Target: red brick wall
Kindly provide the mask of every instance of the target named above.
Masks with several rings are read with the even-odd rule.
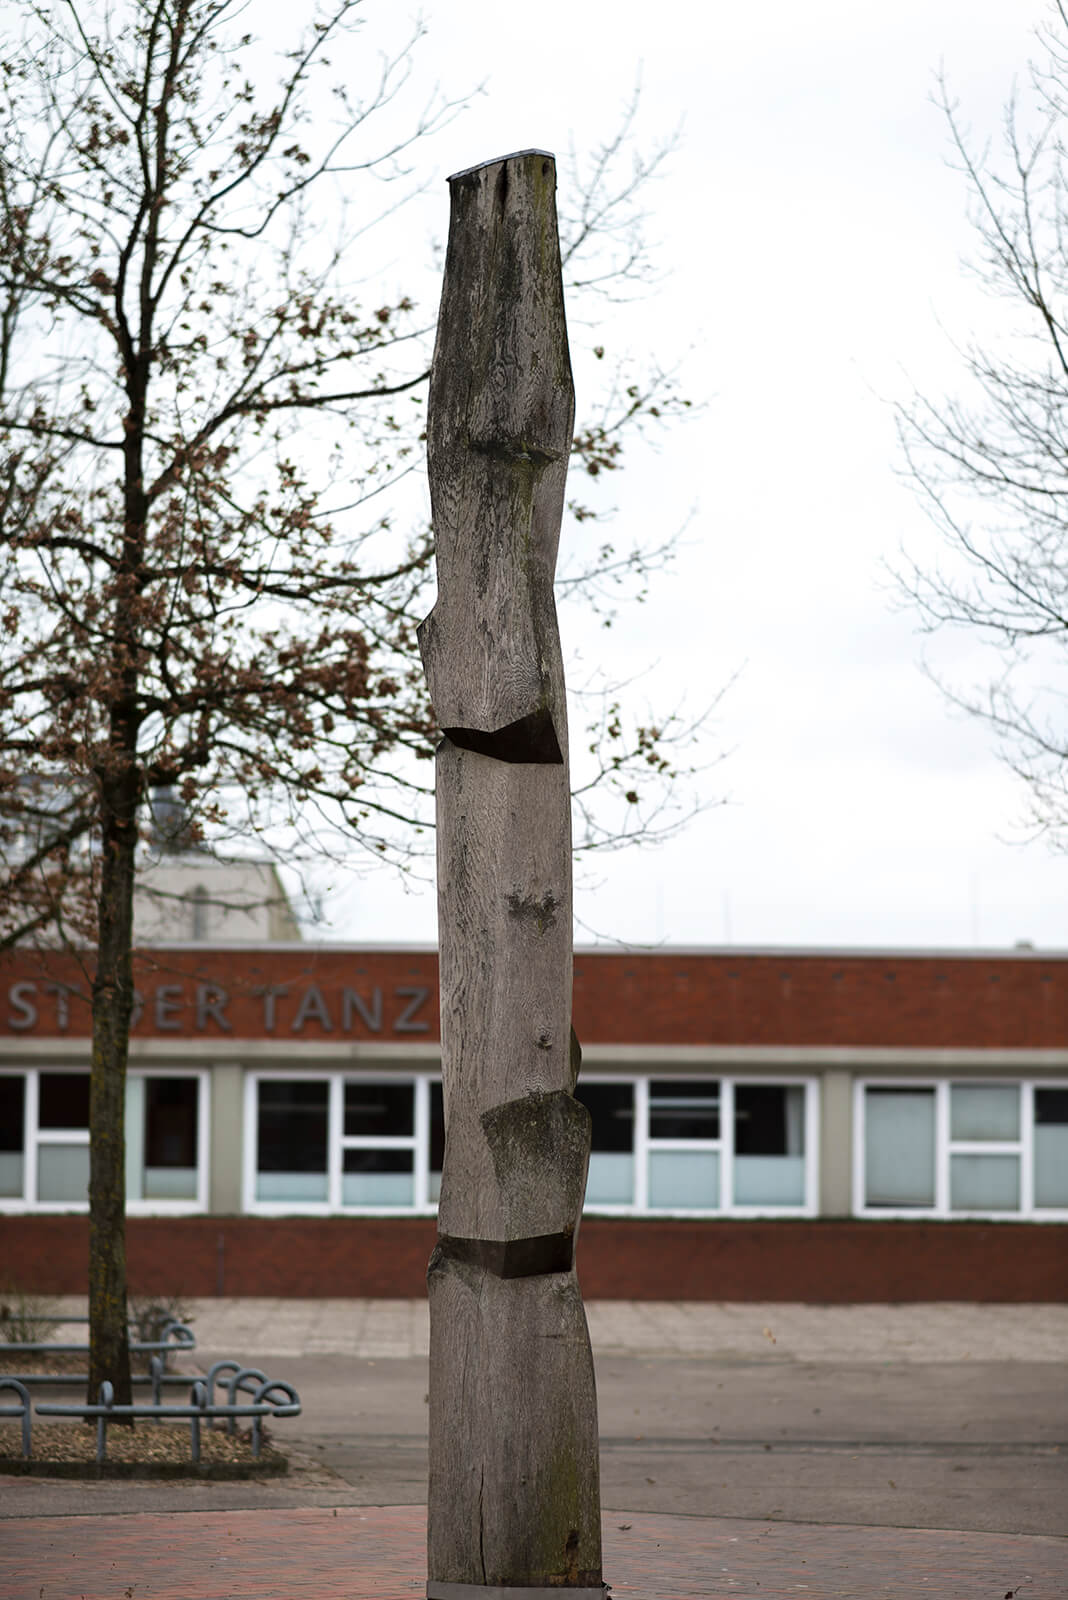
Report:
[[[585,1042],[967,1048],[1062,1048],[1068,1045],[1068,962],[1063,959],[847,955],[706,955],[671,952],[654,955],[577,955],[575,964],[574,1017],[579,1038]]]
[[[668,952],[660,954],[577,954],[575,963],[574,1016],[579,1038],[586,1043],[1021,1048],[1068,1048],[1068,959],[1035,955],[991,957],[785,953],[781,955]],[[436,952],[307,947],[241,951],[209,948],[138,953],[135,978],[145,1002],[134,1037],[261,1038],[271,1035],[297,1043],[348,1038],[423,1042],[439,1037]],[[85,976],[72,956],[18,951],[0,957],[0,1033],[15,1038],[88,1034]],[[349,988],[370,1008],[382,1001],[378,1026],[372,1030],[343,992]],[[223,1028],[204,998],[217,984],[226,990]],[[61,1002],[54,989],[56,979],[83,991]],[[272,1003],[264,997],[265,987],[278,991]]]
[[[139,1001],[131,1031],[133,1038],[259,1039],[269,1037],[300,1042],[347,1038],[418,1042],[439,1037],[438,965],[436,951],[357,951],[310,947],[295,948],[146,950],[135,953],[134,975]],[[55,952],[16,951],[0,956],[0,1032],[13,1038],[49,1036],[89,1037],[91,1030],[86,974],[75,957]],[[346,988],[358,994],[373,1017],[378,1004],[382,1008],[375,1027],[370,1027],[356,1006],[343,1002]],[[54,990],[58,982],[73,990],[63,999]],[[225,991],[225,1002],[218,1001],[218,989]],[[13,997],[11,985],[23,985]]]
[[[1068,1302],[1068,1225],[838,1221],[684,1221],[591,1219],[582,1224],[578,1261],[584,1294],[591,1299],[865,1302],[941,1300],[1008,1302]],[[423,1295],[425,1267],[436,1236],[433,1219],[195,1217],[128,1220],[128,1263],[131,1292],[205,1296],[248,1296],[413,1297]],[[87,1219],[57,1216],[0,1218],[0,1279],[31,1293],[83,1293],[87,1256]]]
[[[580,1238],[579,1264],[584,1294],[592,1298],[804,1301],[834,1303],[948,1300],[1005,1302],[1068,1301],[1068,1225],[795,1220],[698,1222],[620,1219],[583,1222]]]

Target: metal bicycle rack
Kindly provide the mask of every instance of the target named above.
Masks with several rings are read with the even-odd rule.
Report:
[[[159,1421],[189,1420],[192,1463],[200,1465],[201,1427],[225,1421],[229,1435],[235,1434],[238,1419],[251,1419],[251,1454],[258,1461],[262,1450],[264,1420],[301,1415],[301,1401],[293,1386],[234,1359],[219,1359],[202,1378],[165,1370],[168,1355],[193,1353],[196,1338],[189,1326],[175,1319],[164,1323],[159,1340],[130,1342],[130,1354],[149,1356],[149,1373],[131,1375],[132,1385],[151,1385],[152,1401],[115,1405],[113,1384],[103,1381],[97,1404],[32,1404],[30,1387],[86,1385],[88,1374],[0,1374],[0,1390],[14,1390],[19,1403],[0,1406],[0,1418],[21,1418],[22,1458],[29,1459],[32,1453],[32,1414],[97,1421],[96,1463],[105,1462],[108,1423],[121,1418]],[[88,1353],[88,1344],[29,1341],[0,1345],[3,1353],[44,1355]],[[163,1404],[163,1386],[189,1387],[188,1404]],[[87,1322],[88,1318],[56,1317],[39,1319],[66,1325]],[[215,1401],[216,1385],[225,1388],[227,1401]],[[242,1393],[251,1396],[245,1404],[239,1400]]]

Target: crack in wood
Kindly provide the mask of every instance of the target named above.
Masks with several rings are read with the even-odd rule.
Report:
[[[469,448],[475,453],[513,465],[529,465],[536,468],[544,468],[564,460],[563,453],[546,446],[534,444],[520,439],[482,440],[471,437],[468,441]]]

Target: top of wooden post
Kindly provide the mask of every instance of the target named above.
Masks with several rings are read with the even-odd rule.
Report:
[[[441,726],[454,743],[511,761],[560,761],[566,746],[563,676],[552,591],[574,414],[555,200],[556,168],[551,153],[532,149],[479,164],[450,178],[451,216],[438,329],[431,372],[428,420],[428,456],[439,595],[432,614],[420,627],[420,641],[433,703]]]
[[[471,166],[453,173],[448,177],[447,182],[451,184],[490,167],[498,165],[506,161],[521,159],[527,157],[539,157],[546,158],[555,163],[555,157],[552,152],[536,147],[532,147],[510,153]]]

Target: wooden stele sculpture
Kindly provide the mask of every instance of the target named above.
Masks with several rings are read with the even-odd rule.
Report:
[[[603,1596],[595,1386],[591,1350],[573,1256],[591,1145],[588,1112],[573,1096],[579,1060],[571,1032],[572,929],[570,805],[564,684],[553,584],[574,410],[555,207],[555,163],[546,152],[527,151],[459,173],[451,179],[451,224],[430,392],[428,458],[437,553],[438,599],[419,632],[423,659],[442,739],[436,766],[442,1052],[446,1140],[436,1248],[427,1271],[431,1320],[428,1539],[428,1600],[482,1597]]]

